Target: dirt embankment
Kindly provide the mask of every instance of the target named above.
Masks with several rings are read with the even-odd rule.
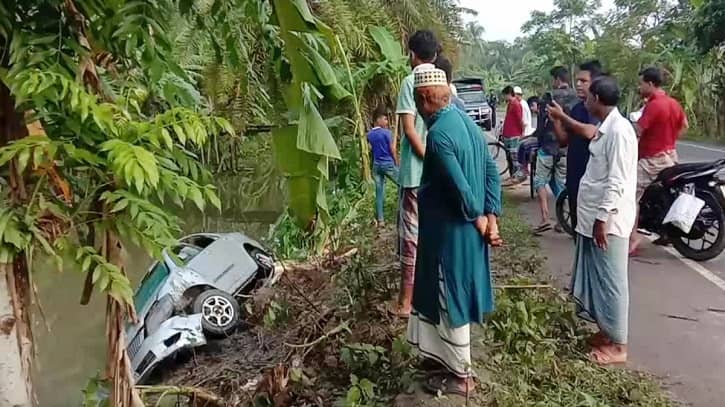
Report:
[[[397,269],[393,229],[387,229],[373,235],[351,255],[347,253],[318,259],[303,266],[288,264],[274,287],[259,289],[243,306],[246,313],[246,324],[230,337],[212,341],[205,347],[197,349],[187,360],[168,365],[156,380],[167,385],[199,388],[219,397],[223,406],[255,405],[311,405],[328,406],[345,396],[351,385],[348,367],[340,356],[347,343],[388,347],[404,331],[404,323],[386,316],[383,306],[389,299],[397,281]]]

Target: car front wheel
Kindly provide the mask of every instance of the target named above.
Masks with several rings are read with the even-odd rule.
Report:
[[[214,336],[227,336],[232,333],[239,323],[240,317],[240,310],[239,305],[232,295],[220,290],[213,289],[202,292],[195,300],[193,306],[194,313],[202,313],[202,327],[205,333]]]

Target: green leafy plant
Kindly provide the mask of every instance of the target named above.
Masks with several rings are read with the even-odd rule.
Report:
[[[375,384],[366,378],[360,379],[353,374],[350,377],[351,386],[348,390],[343,405],[346,407],[373,407],[379,404],[374,403],[375,397]]]

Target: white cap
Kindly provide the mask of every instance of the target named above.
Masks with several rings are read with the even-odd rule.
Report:
[[[431,63],[422,63],[413,68],[412,72],[414,73],[419,70],[424,70],[435,69],[435,65]]]
[[[514,86],[514,88],[513,89],[515,94],[519,95],[523,95],[523,93],[522,88],[518,86]]]
[[[419,66],[414,69],[414,88],[433,86],[444,86],[448,87],[447,77],[444,71],[435,67],[431,64],[424,64],[427,66]]]

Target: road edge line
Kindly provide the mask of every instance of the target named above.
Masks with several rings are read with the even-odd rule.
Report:
[[[681,141],[677,143],[683,145],[690,147],[697,148],[704,150],[722,153],[725,153],[725,150],[711,147],[704,146],[689,142],[683,142]]]
[[[690,259],[684,257],[679,254],[674,248],[668,247],[660,247],[668,253],[672,255],[678,259],[691,269],[693,270],[722,290],[725,291],[725,281],[709,270],[700,264]],[[649,236],[648,240],[652,241],[657,239]]]

